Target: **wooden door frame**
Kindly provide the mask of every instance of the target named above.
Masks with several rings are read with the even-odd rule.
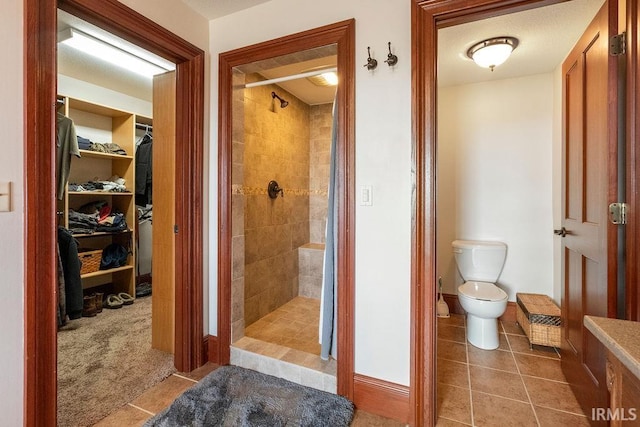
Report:
[[[338,110],[337,168],[339,177],[336,191],[338,203],[338,333],[338,354],[337,393],[353,399],[354,351],[354,326],[355,198],[355,93],[354,66],[355,20],[351,19],[220,54],[219,61],[219,143],[218,150],[219,192],[218,209],[219,215],[218,262],[218,359],[221,364],[229,363],[231,339],[231,213],[232,129],[232,67],[332,44],[337,44],[337,61],[339,81],[337,92]]]
[[[437,343],[436,320],[436,184],[437,87],[436,83],[437,51],[437,29],[446,27],[563,2],[564,0],[414,0],[412,4],[412,115],[413,134],[412,143],[412,159],[413,181],[411,301],[410,401],[412,409],[412,426],[435,425],[437,404],[436,395],[436,347]]]
[[[640,68],[638,50],[640,46],[640,2],[636,0],[626,0],[627,17],[626,26],[627,37],[626,82],[626,148],[627,174],[626,201],[629,205],[628,220],[626,228],[626,273],[625,278],[626,292],[625,299],[626,303],[625,312],[627,320],[640,321],[640,273],[640,214],[638,210],[640,206],[640,122],[637,118],[640,110]]]
[[[177,87],[176,140],[179,147],[176,151],[176,220],[180,231],[176,236],[176,318],[174,363],[179,371],[189,371],[203,364],[203,240],[202,223],[204,83],[204,52],[116,0],[24,0],[24,96],[25,240],[24,270],[25,278],[25,352],[24,423],[28,426],[56,425],[57,389],[56,295],[55,180],[55,138],[57,7],[176,63]]]

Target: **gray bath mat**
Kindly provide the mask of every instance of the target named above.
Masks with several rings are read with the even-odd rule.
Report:
[[[208,426],[250,427],[257,426],[273,427],[306,426],[313,427],[329,426],[336,427],[349,425],[353,416],[353,404],[343,397],[296,384],[286,380],[235,366],[225,366],[216,370],[183,394],[166,409],[145,423],[145,427]]]

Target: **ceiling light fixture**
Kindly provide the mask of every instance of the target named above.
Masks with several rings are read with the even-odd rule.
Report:
[[[68,28],[58,33],[58,43],[62,43],[79,50],[85,53],[106,61],[130,71],[146,77],[152,77],[157,74],[163,73],[172,70],[170,69],[150,62],[130,52],[126,51],[107,42],[94,37],[72,28]]]
[[[308,77],[306,78],[314,84],[318,86],[324,86],[322,87],[330,86],[334,86],[338,84],[338,77],[336,71],[327,71],[329,72],[324,72],[320,74]]]
[[[468,49],[467,56],[473,60],[478,66],[485,68],[489,68],[492,72],[495,67],[505,62],[518,45],[519,43],[518,39],[514,37],[495,37],[479,42]]]

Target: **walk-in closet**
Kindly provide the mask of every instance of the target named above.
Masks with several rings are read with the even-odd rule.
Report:
[[[174,372],[174,234],[175,76],[174,65],[66,12],[58,10],[58,96],[56,106],[56,179],[58,255],[58,426],[85,426],[92,425]]]

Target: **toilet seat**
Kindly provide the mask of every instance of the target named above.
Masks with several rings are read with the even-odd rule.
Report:
[[[508,299],[508,295],[504,291],[494,284],[492,283],[476,281],[469,281],[458,287],[459,293],[469,298],[484,301],[503,301]]]

